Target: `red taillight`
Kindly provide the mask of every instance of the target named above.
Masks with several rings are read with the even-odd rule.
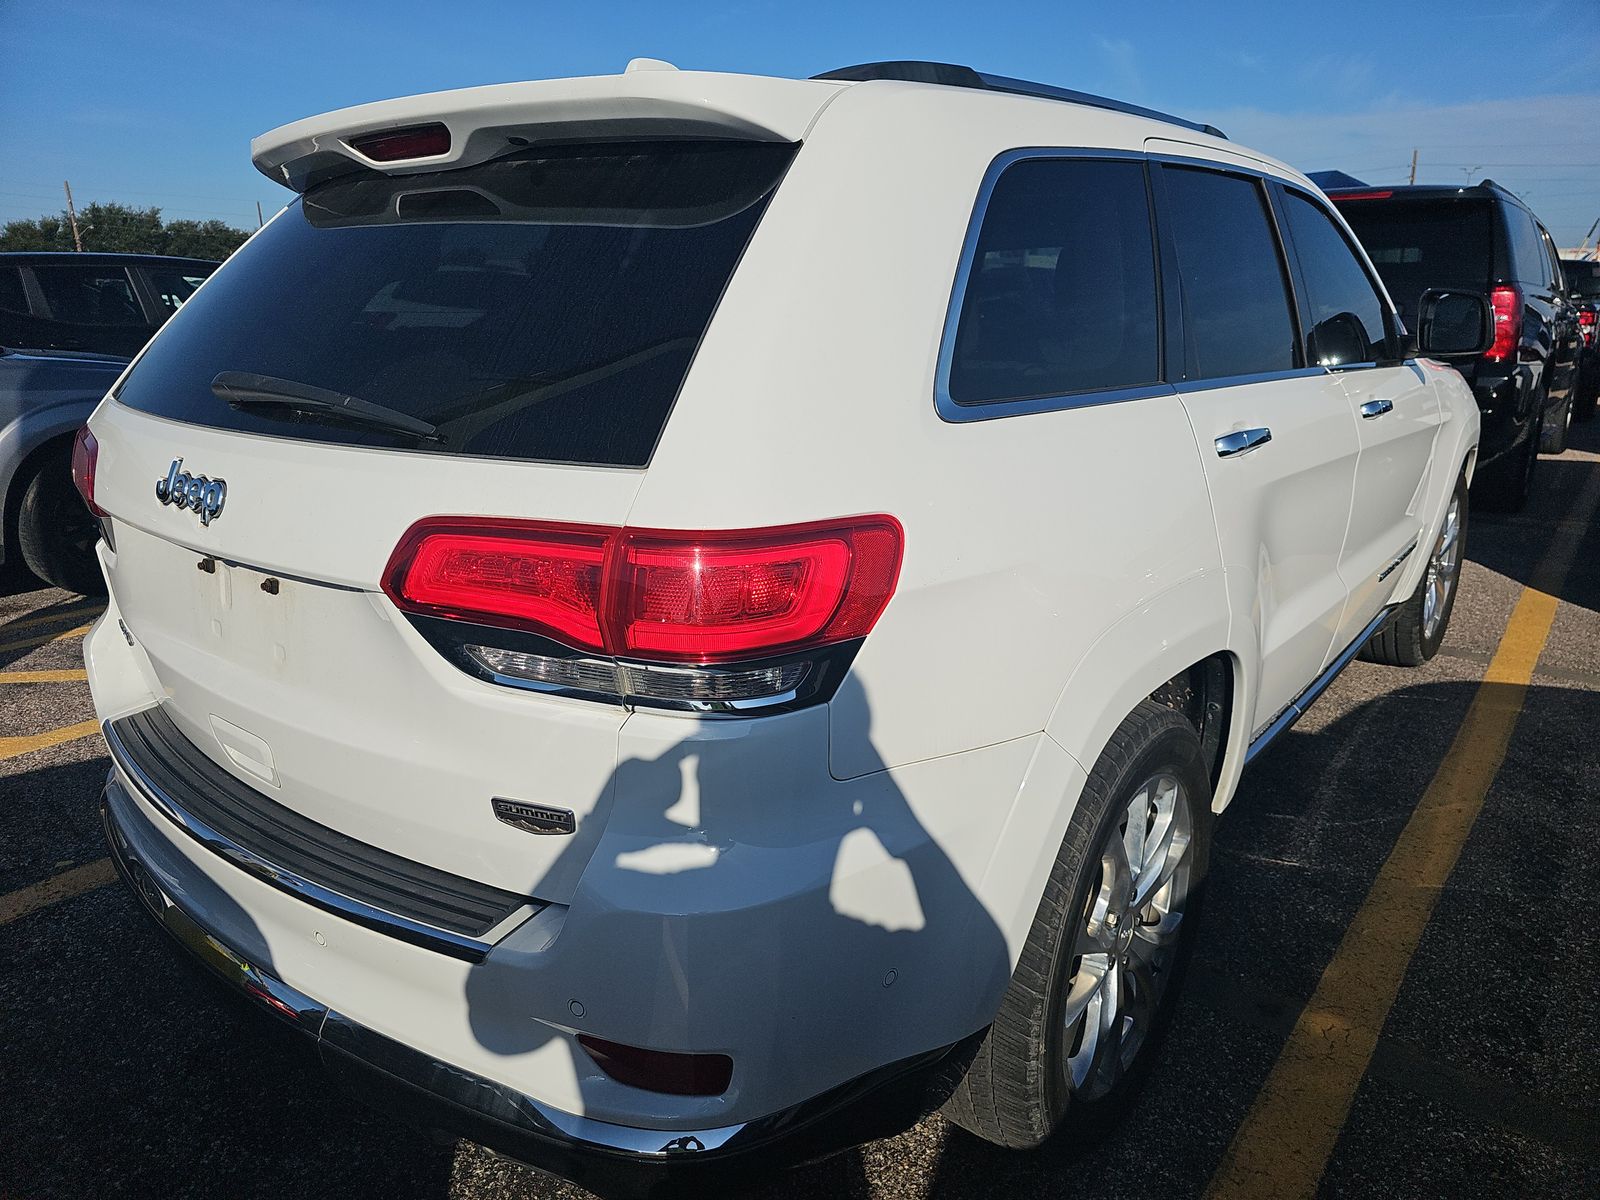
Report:
[[[1591,310],[1581,310],[1578,317],[1580,326],[1591,327],[1595,326],[1597,322],[1597,314]]]
[[[1372,190],[1359,192],[1337,193],[1331,197],[1337,203],[1342,203],[1348,201],[1357,201],[1389,198],[1393,196],[1393,190]]]
[[[94,500],[98,453],[98,442],[85,424],[79,429],[75,439],[71,457],[71,471],[73,482],[91,513],[97,516],[105,515]]]
[[[401,608],[422,614],[539,631],[577,649],[603,649],[600,616],[602,575],[610,531],[596,528],[488,520],[446,521],[427,520],[413,527],[397,547],[385,575],[384,589]]]
[[[1485,357],[1491,360],[1505,360],[1513,354],[1517,346],[1520,334],[1523,304],[1521,294],[1517,288],[1509,286],[1496,286],[1491,293],[1490,298],[1494,322],[1494,340]]]
[[[439,156],[449,152],[451,145],[451,136],[448,127],[438,122],[404,129],[364,135],[348,139],[348,144],[368,159],[379,162],[399,161]]]
[[[893,592],[901,559],[902,531],[893,517],[874,517],[753,531],[648,531],[481,519],[431,519],[418,523],[402,540],[385,572],[384,591],[408,612],[531,630],[575,648],[639,659],[700,663],[730,662],[862,638],[872,628]]]

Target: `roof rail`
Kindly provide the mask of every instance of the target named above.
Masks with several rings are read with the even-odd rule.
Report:
[[[857,82],[872,80],[894,80],[954,86],[1052,99],[1094,107],[1169,123],[1223,139],[1227,136],[1212,125],[1186,120],[1163,112],[1092,94],[1046,84],[979,72],[968,66],[915,60],[870,63],[836,69],[814,75],[812,79]]]

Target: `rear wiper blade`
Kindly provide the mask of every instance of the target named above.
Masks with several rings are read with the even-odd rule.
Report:
[[[235,409],[273,408],[309,416],[320,416],[413,436],[421,440],[441,442],[446,440],[432,424],[394,409],[353,396],[281,378],[240,371],[222,371],[211,382],[212,392]]]

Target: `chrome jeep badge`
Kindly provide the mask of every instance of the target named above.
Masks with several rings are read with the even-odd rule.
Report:
[[[190,509],[197,513],[203,525],[207,525],[222,512],[227,487],[223,479],[210,479],[202,475],[194,475],[182,470],[183,459],[179,457],[173,460],[166,478],[155,483],[155,496],[161,504]]]

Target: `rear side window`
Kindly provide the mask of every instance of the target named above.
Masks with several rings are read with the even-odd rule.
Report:
[[[956,404],[973,405],[1144,385],[1159,380],[1155,260],[1144,169],[1139,162],[1053,158],[1020,160],[1004,170],[991,191],[964,286],[946,386]]]
[[[1296,366],[1295,332],[1282,262],[1263,190],[1255,179],[1212,171],[1164,166],[1169,211],[1165,215],[1173,230],[1180,275],[1185,325],[1186,378],[1201,379],[1284,371]]]
[[[1550,284],[1550,266],[1538,228],[1532,216],[1518,205],[1507,203],[1503,207],[1508,228],[1513,257],[1513,278],[1519,282],[1544,287]]]
[[[232,257],[224,270],[176,313],[124,383],[118,399],[142,411],[217,428],[318,441],[533,460],[635,467],[646,465],[711,315],[795,147],[783,143],[658,143],[535,149],[457,171],[395,177],[365,171],[314,187]],[[221,372],[244,372],[357,397],[435,426],[443,442],[256,405],[234,408],[212,393],[212,381]]]
[[[33,265],[32,271],[53,320],[79,325],[110,326],[135,326],[145,324],[145,317],[137,300],[126,268],[49,263]]]
[[[1306,339],[1306,361],[1319,365],[1334,366],[1375,361],[1382,357],[1386,334],[1383,305],[1364,268],[1333,220],[1315,202],[1293,191],[1284,192],[1288,229],[1303,276],[1311,324]]]

